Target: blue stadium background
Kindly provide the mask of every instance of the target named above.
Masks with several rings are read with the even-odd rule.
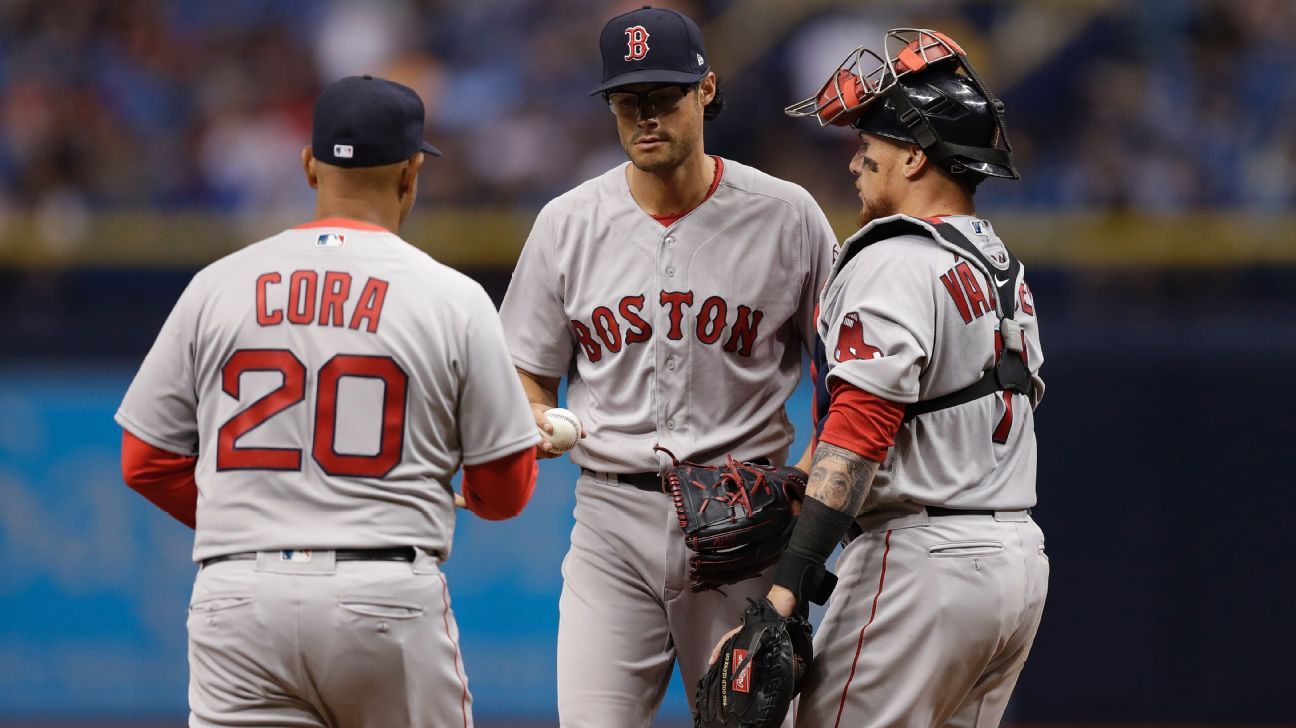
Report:
[[[987,183],[977,202],[1027,264],[1042,323],[1048,393],[1038,412],[1040,507],[1054,574],[1044,622],[1009,715],[1011,724],[1296,725],[1293,523],[1291,449],[1296,422],[1296,4],[1280,0],[1230,0],[848,3],[792,4],[733,0],[671,3],[700,20],[731,106],[707,131],[708,149],[804,184],[823,202],[840,234],[851,232],[850,139],[783,120],[781,106],[815,89],[834,62],[890,25],[933,25],[958,38],[1005,100],[1025,179],[1016,185]],[[425,172],[423,198],[405,237],[481,280],[498,300],[535,211],[549,198],[619,160],[611,119],[587,92],[597,73],[594,39],[603,21],[635,3],[9,0],[0,4],[0,725],[181,725],[185,709],[184,610],[193,573],[189,533],[130,492],[120,481],[113,411],[163,318],[194,270],[225,252],[311,215],[294,155],[307,138],[312,95],[331,78],[363,70],[399,78],[419,90],[429,107],[429,136],[448,152]],[[572,467],[546,462],[534,501],[518,520],[498,524],[464,518],[447,571],[481,725],[552,725],[558,571],[570,528]],[[684,719],[682,687],[676,684],[663,711],[664,723]],[[805,423],[805,387],[788,405],[794,422]]]

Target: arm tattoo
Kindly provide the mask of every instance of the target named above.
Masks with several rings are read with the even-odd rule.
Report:
[[[868,493],[879,463],[837,446],[822,442],[815,448],[811,474],[808,482],[807,495],[816,499],[828,506],[853,516],[857,515]]]

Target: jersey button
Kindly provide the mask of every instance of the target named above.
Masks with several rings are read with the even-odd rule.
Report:
[[[668,419],[666,422],[667,429],[672,431],[676,429],[676,422],[672,419]]]
[[[666,359],[665,364],[668,370],[674,371],[676,369],[677,365],[676,359],[674,357],[670,357]]]
[[[672,266],[666,268],[665,272],[668,277],[675,277],[676,273],[676,269]]]
[[[675,238],[671,236],[664,237],[665,246],[668,248],[672,248],[675,243]]]

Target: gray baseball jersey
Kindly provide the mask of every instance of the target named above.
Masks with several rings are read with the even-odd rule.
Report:
[[[590,470],[579,479],[571,549],[564,561],[557,657],[559,717],[563,728],[648,727],[676,662],[689,686],[706,670],[710,648],[750,598],[767,592],[772,572],[717,591],[694,593],[688,589],[688,554],[671,499],[663,493],[641,491],[608,474],[658,471],[652,445],[660,443],[682,458],[711,462],[729,452],[742,459],[768,457],[782,463],[794,433],[784,405],[800,379],[802,351],[813,351],[815,304],[834,249],[833,233],[821,211],[804,189],[729,160],[718,160],[720,178],[714,193],[696,209],[666,227],[641,209],[630,194],[624,164],[552,201],[540,214],[523,251],[501,311],[514,361],[521,369],[544,376],[570,376],[567,406],[581,417],[590,434],[572,452],[571,459]]]
[[[125,428],[153,446],[181,454],[197,454],[198,513],[193,556],[196,561],[228,553],[284,549],[413,546],[448,557],[455,520],[450,479],[460,465],[485,462],[533,446],[539,437],[506,349],[493,303],[479,285],[377,226],[347,222],[290,229],[221,259],[196,275],[177,303],[127,393],[115,419]]]
[[[1036,503],[1034,407],[1044,388],[1038,372],[1043,359],[1035,307],[1023,270],[1012,288],[1036,399],[1003,390],[957,406],[922,414],[901,427],[857,521],[862,532],[837,559],[837,585],[814,641],[814,659],[796,717],[796,726],[909,725],[998,726],[1033,642],[1046,598],[1049,569],[1042,532],[1025,510]],[[824,292],[820,325],[829,365],[828,376],[890,400],[905,403],[941,397],[974,384],[994,363],[1001,344],[993,278],[1000,276],[928,236],[902,235],[871,243],[851,257],[852,247],[871,227],[866,227],[846,242]],[[1004,246],[986,220],[964,216],[942,216],[940,221],[957,227],[991,262],[1006,260]]]
[[[996,361],[998,321],[994,305],[995,287],[977,265],[928,237],[904,235],[873,243],[852,257],[846,253],[868,228],[844,242],[839,265],[834,267],[823,295],[819,333],[823,338],[829,365],[828,376],[894,402],[908,403],[940,397],[975,383]],[[956,407],[923,414],[898,432],[896,442],[878,472],[863,510],[900,501],[967,509],[1016,510],[1034,506],[1036,457],[1033,409],[1045,387],[1038,374],[1043,358],[1034,306],[1023,268],[1015,288],[1018,299],[1016,318],[1024,331],[1026,360],[1035,385],[1036,402],[1025,395],[1002,392]],[[991,259],[1005,248],[986,220],[964,216],[944,216],[942,220],[955,226]]]
[[[567,406],[581,418],[590,434],[571,454],[573,462],[599,472],[639,472],[659,469],[652,445],[661,444],[681,458],[709,461],[730,452],[740,458],[770,457],[781,462],[794,433],[783,406],[800,379],[802,350],[813,350],[815,301],[835,244],[832,230],[815,202],[801,187],[725,159],[720,184],[709,200],[667,228],[640,208],[630,193],[623,164],[555,199],[542,210],[525,245],[501,310],[516,366],[542,376],[570,375]]]

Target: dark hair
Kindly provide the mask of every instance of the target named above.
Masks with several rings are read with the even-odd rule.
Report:
[[[717,118],[725,106],[725,100],[724,93],[721,87],[718,74],[716,77],[716,89],[715,94],[711,102],[707,104],[703,111],[703,116],[704,120],[709,121]]]

